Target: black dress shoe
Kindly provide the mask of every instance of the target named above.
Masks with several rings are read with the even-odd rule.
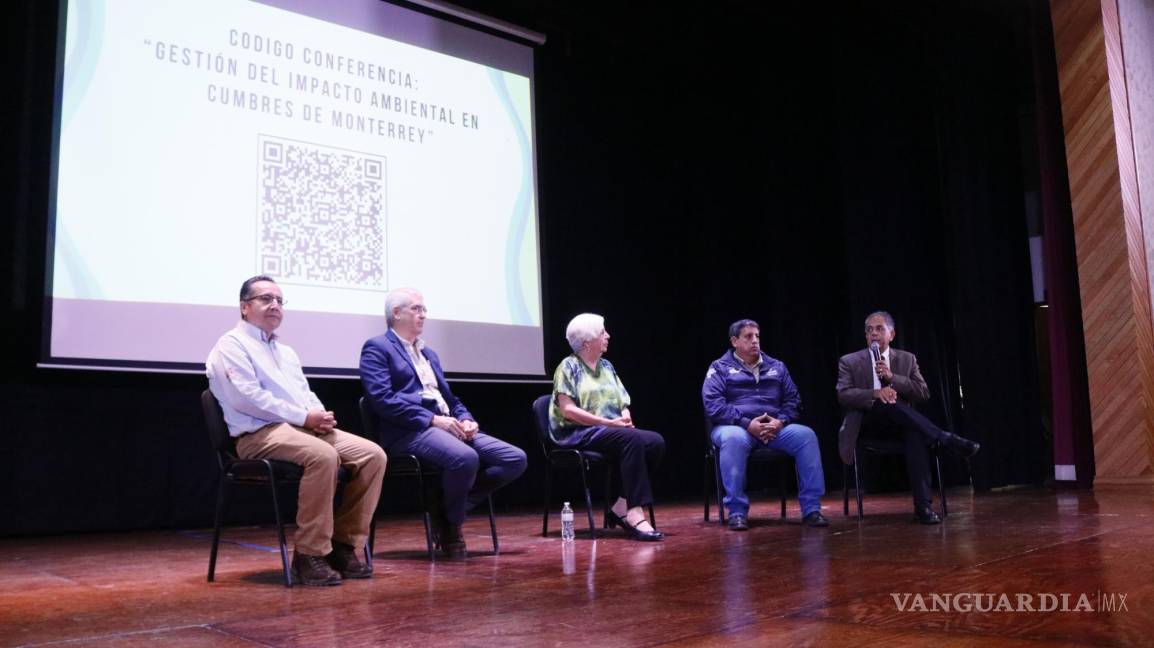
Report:
[[[454,559],[463,559],[467,557],[467,550],[461,525],[446,524],[441,540],[440,548],[447,558]]]
[[[432,524],[431,530],[434,548],[441,551],[447,558],[465,558],[465,543],[461,525],[451,525],[439,509],[439,506],[435,506],[430,516]]]
[[[980,444],[948,432],[939,440],[939,445],[942,445],[955,454],[963,458],[969,458],[975,455],[980,449]]]
[[[728,529],[732,531],[747,531],[749,528],[747,518],[745,515],[739,514],[730,514],[728,521]]]
[[[931,507],[915,509],[914,517],[917,522],[926,525],[934,525],[939,524],[943,521]]]
[[[803,517],[803,523],[808,526],[813,527],[828,527],[829,523],[828,519],[824,517],[820,511],[813,511]]]
[[[632,539],[640,541],[658,541],[664,539],[664,534],[656,530],[650,531],[644,531],[628,523],[625,519],[610,511],[608,517],[610,521],[623,529]]]

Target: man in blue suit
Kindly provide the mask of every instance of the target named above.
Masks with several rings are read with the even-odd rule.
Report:
[[[381,428],[376,431],[381,446],[400,454],[411,454],[442,469],[442,519],[438,521],[438,543],[444,553],[451,558],[464,558],[466,547],[461,528],[468,510],[486,499],[489,494],[520,476],[526,468],[527,458],[523,450],[481,432],[473,416],[451,391],[445,379],[437,354],[420,339],[427,313],[422,294],[414,289],[403,288],[389,292],[385,306],[388,332],[365,342],[360,359],[360,374],[367,400],[381,420]]]

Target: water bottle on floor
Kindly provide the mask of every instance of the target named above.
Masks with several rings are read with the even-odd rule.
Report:
[[[576,569],[575,550],[576,552],[575,542],[563,542],[561,546],[563,574],[568,575],[576,574]]]
[[[561,519],[561,539],[566,542],[571,542],[575,540],[574,529],[574,513],[569,502],[564,502],[560,515]]]

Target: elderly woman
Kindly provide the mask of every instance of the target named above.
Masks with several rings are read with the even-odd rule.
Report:
[[[652,431],[635,428],[629,410],[630,398],[611,363],[603,358],[610,338],[601,316],[585,312],[573,318],[567,327],[566,337],[574,353],[563,360],[554,373],[554,390],[550,410],[550,430],[552,438],[559,446],[599,452],[614,460],[620,467],[620,479],[624,497],[618,497],[609,518],[636,540],[655,541],[665,537],[646,520],[644,507],[653,503],[649,476],[660,460],[665,444],[661,435]]]

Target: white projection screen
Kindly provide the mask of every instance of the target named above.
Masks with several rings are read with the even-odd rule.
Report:
[[[440,353],[446,370],[458,376],[541,376],[544,370],[534,140],[532,46],[379,0],[64,0],[62,9],[44,344],[40,366],[200,372],[213,342],[239,319],[238,289],[245,278],[262,273],[276,277],[288,301],[280,336],[297,350],[311,375],[355,375],[362,342],[385,331],[383,304],[388,289],[409,286],[422,290],[430,311],[424,338]]]

